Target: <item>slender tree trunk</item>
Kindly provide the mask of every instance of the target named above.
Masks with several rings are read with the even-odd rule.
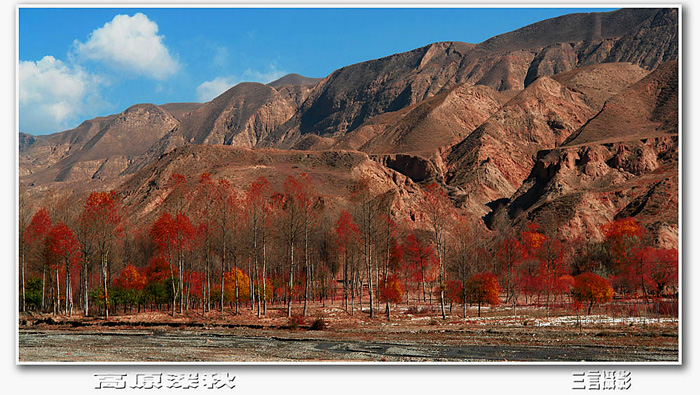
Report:
[[[26,302],[25,279],[25,249],[23,245],[21,248],[20,256],[21,266],[21,272],[22,294],[22,311],[26,313]]]
[[[368,247],[367,261],[368,263],[368,277],[369,295],[370,301],[369,299],[370,311],[370,318],[374,317],[373,295],[372,272],[372,261],[371,256],[372,252],[371,247],[371,240],[369,240]]]
[[[234,264],[234,280],[235,302],[235,314],[238,315],[240,311],[240,305],[239,284],[238,273],[239,271],[236,251],[234,250],[233,258]]]
[[[348,311],[349,303],[348,305],[349,299],[349,292],[348,287],[350,283],[349,278],[348,262],[347,251],[344,251],[344,276],[343,281],[343,296],[344,304],[346,312]]]
[[[72,296],[72,291],[70,271],[69,263],[70,262],[66,261],[66,310],[69,316],[72,316],[73,305]]]
[[[445,306],[445,294],[444,277],[445,277],[443,261],[443,256],[444,254],[442,250],[443,248],[442,241],[440,241],[442,236],[436,236],[438,239],[437,246],[438,252],[437,250],[438,255],[439,267],[439,276],[440,298],[440,303],[442,319],[446,319]]]
[[[262,295],[261,295],[263,310],[263,315],[266,315],[267,308],[266,285],[266,269],[267,271],[266,264],[266,242],[265,235],[263,232],[262,245]]]
[[[43,266],[42,267],[42,284],[41,303],[41,311],[45,310],[45,294],[46,274],[46,269],[45,265]]]
[[[222,254],[221,268],[220,289],[220,312],[223,319],[224,313],[224,300],[225,278],[225,248],[224,250],[224,254]]]
[[[305,257],[304,255],[306,277],[305,280],[304,298],[303,311],[303,316],[307,316],[307,310],[309,291],[310,271],[308,255],[308,227],[305,221],[304,228],[304,251]]]
[[[257,278],[257,262],[258,258],[257,235],[257,216],[255,213],[256,217],[254,224],[253,251],[253,265],[252,274],[249,281],[250,285],[250,289],[251,301],[252,305],[250,309],[255,310],[255,292],[253,292],[257,289],[255,286],[255,282]],[[257,299],[258,305],[257,317],[260,317],[261,311],[259,298]]]
[[[83,265],[83,299],[83,303],[84,315],[86,318],[89,314],[89,307],[88,286],[89,288],[88,281],[89,281],[88,264],[86,260]]]
[[[56,292],[54,306],[54,315],[60,314],[60,290],[59,271],[57,266],[56,271]]]
[[[103,297],[105,309],[105,317],[108,321],[109,317],[108,290],[108,276],[107,253],[103,252],[101,255],[101,261],[103,280]]]
[[[287,304],[287,317],[291,317],[292,302],[293,296],[293,287],[294,265],[294,245],[292,240],[290,243],[290,269],[289,288],[289,292]]]
[[[463,317],[466,318],[467,316],[466,308],[467,304],[467,286],[466,281],[464,278],[462,282],[463,296]]]

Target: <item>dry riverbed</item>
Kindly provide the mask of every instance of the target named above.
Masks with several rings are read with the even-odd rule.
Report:
[[[443,320],[430,312],[412,315],[398,309],[389,322],[383,314],[370,319],[366,311],[351,316],[338,307],[318,307],[301,322],[288,320],[282,310],[271,309],[265,317],[258,318],[247,309],[237,316],[226,312],[223,317],[219,312],[201,313],[191,312],[173,317],[163,313],[125,314],[105,319],[76,316],[21,315],[19,325],[19,362],[321,362],[325,361],[448,362],[574,362],[585,361],[612,362],[678,362],[678,320],[658,318],[617,318],[602,316],[585,317],[567,316],[543,317],[535,310],[526,315],[508,315],[507,311],[488,310],[483,317],[470,316],[466,318],[454,315]],[[316,317],[322,317],[325,325],[313,325]]]

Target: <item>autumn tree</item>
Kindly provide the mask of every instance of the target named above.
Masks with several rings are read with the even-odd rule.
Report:
[[[397,249],[398,244],[396,240],[397,227],[392,210],[392,205],[395,198],[395,192],[390,190],[382,198],[383,202],[382,206],[384,211],[382,218],[384,222],[383,227],[383,238],[382,243],[384,247],[383,256],[384,254],[384,263],[382,269],[382,281],[387,287],[391,282],[389,278],[391,276],[397,277],[394,272],[399,268],[397,264],[392,265],[392,252],[397,252],[399,248]],[[391,320],[390,304],[391,300],[385,297],[383,300],[385,303],[385,310],[387,315],[387,319]]]
[[[462,216],[456,218],[453,228],[452,236],[449,241],[452,245],[451,252],[448,257],[450,262],[449,267],[452,276],[455,280],[449,281],[447,290],[450,294],[448,299],[451,301],[461,301],[463,308],[463,316],[466,316],[466,304],[468,300],[467,294],[468,290],[467,284],[470,278],[476,273],[486,269],[483,264],[485,260],[480,251],[483,237],[477,233],[486,232],[475,223]],[[504,255],[502,251],[497,250],[496,255],[513,263],[517,259],[516,254],[511,255]],[[506,243],[506,248],[510,247]],[[458,296],[456,292],[460,293]]]
[[[633,257],[634,266],[629,271],[636,284],[639,284],[643,291],[646,297],[650,292],[657,296],[661,295],[666,287],[670,285],[676,285],[678,281],[678,251],[675,249],[659,249],[648,246],[638,250]]]
[[[524,258],[530,261],[530,263],[536,262],[538,267],[538,277],[537,281],[539,290],[545,294],[547,313],[549,316],[550,297],[555,295],[555,289],[557,285],[557,281],[562,275],[566,274],[565,263],[565,257],[566,251],[563,245],[559,240],[539,232],[539,226],[536,224],[530,224],[526,230],[521,235],[522,254]]]
[[[103,300],[105,307],[105,317],[109,319],[108,277],[109,279],[110,262],[109,257],[116,240],[121,234],[122,230],[120,226],[122,221],[122,212],[120,200],[115,191],[109,192],[94,192],[90,194],[86,200],[81,217],[81,223],[87,231],[88,237],[91,242],[95,243],[96,251],[100,258],[101,273],[103,288]]]
[[[480,318],[481,304],[487,304],[495,305],[499,304],[499,298],[500,288],[496,276],[489,272],[484,272],[473,275],[470,279],[467,285],[467,294],[470,302],[478,304],[478,315]]]
[[[354,251],[360,243],[360,232],[350,213],[343,210],[340,215],[338,220],[334,228],[335,236],[335,241],[343,261],[343,298],[346,310],[348,309],[349,302],[352,302],[351,315],[354,309],[354,274],[355,270],[354,259]]]
[[[220,289],[225,289],[226,279],[225,274],[228,270],[228,256],[232,255],[234,269],[238,269],[238,257],[237,242],[231,243],[232,240],[236,238],[239,229],[238,222],[242,222],[241,207],[241,203],[235,191],[228,180],[224,179],[220,179],[217,184],[215,199],[215,225],[217,230],[220,255]],[[237,279],[234,279],[235,314],[239,314],[239,292]],[[221,313],[223,316],[224,308],[224,300],[223,293],[221,293],[220,302]],[[234,270],[234,277],[238,275],[238,271]]]
[[[278,204],[282,211],[282,215],[278,218],[281,222],[280,233],[287,249],[289,269],[288,273],[289,277],[288,285],[287,314],[291,318],[292,301],[295,293],[294,280],[297,263],[295,255],[298,241],[302,243],[304,256],[304,313],[306,313],[306,305],[308,298],[308,283],[310,279],[309,244],[309,233],[313,226],[313,221],[320,206],[312,187],[311,181],[306,174],[302,174],[297,178],[288,175],[283,187],[283,193],[278,196]]]
[[[125,305],[125,310],[127,305],[137,304],[141,300],[140,295],[146,285],[146,277],[141,270],[130,264],[127,264],[120,272],[118,277],[114,281],[114,286],[122,295],[121,297],[122,301]]]
[[[513,234],[507,233],[496,243],[494,256],[495,268],[495,273],[499,273],[499,277],[503,279],[503,283],[506,295],[506,303],[511,302],[514,316],[517,302],[517,289],[516,285],[517,271],[523,258],[523,247],[518,239]]]
[[[212,266],[214,243],[214,232],[216,217],[216,185],[209,173],[203,173],[195,187],[193,199],[194,209],[201,221],[198,227],[198,234],[201,239],[200,245],[204,259],[204,269],[202,285],[202,311],[204,315],[211,307]]]
[[[613,266],[611,271],[614,275],[626,271],[632,263],[632,259],[642,244],[643,230],[633,217],[628,218],[618,219],[603,225],[602,230],[605,237],[604,244],[611,258]]]
[[[23,234],[23,238],[37,263],[40,267],[42,272],[42,287],[41,308],[45,308],[45,295],[46,273],[47,266],[49,262],[48,250],[45,248],[47,236],[52,228],[52,222],[48,210],[44,208],[40,208],[33,216],[29,224]]]
[[[79,246],[74,234],[63,222],[59,222],[50,229],[47,239],[47,246],[52,257],[55,263],[54,268],[56,276],[56,288],[57,302],[60,294],[59,284],[60,286],[59,273],[61,263],[64,267],[65,273],[65,310],[68,315],[72,315],[73,307],[73,299],[71,282],[71,272],[77,265],[80,257]],[[58,303],[56,303],[55,310],[58,309]]]
[[[449,221],[454,217],[453,207],[447,195],[441,187],[432,182],[427,188],[424,208],[432,234],[432,240],[436,252],[438,267],[438,277],[441,313],[443,319],[446,319],[445,306],[445,284],[446,280],[445,273],[445,258],[447,246],[446,240]]]
[[[379,284],[380,295],[380,299],[386,303],[399,303],[401,302],[404,291],[403,287],[399,278],[394,274],[390,274],[388,277],[382,278]],[[390,310],[387,310],[387,317],[389,320],[391,319]]]
[[[253,273],[253,279],[250,285],[251,289],[257,285],[257,281],[258,263],[261,265],[260,275],[261,279],[260,284],[262,288],[261,298],[257,298],[258,304],[258,316],[260,316],[262,306],[262,314],[265,314],[267,310],[267,294],[266,290],[267,286],[267,245],[269,236],[268,228],[270,224],[272,213],[272,206],[269,200],[272,193],[268,180],[264,177],[260,177],[250,185],[246,191],[244,202],[246,208],[248,227],[252,237]],[[255,301],[257,293],[252,293],[253,297],[252,301]]]
[[[614,293],[612,288],[608,280],[593,273],[583,273],[575,277],[574,282],[574,286],[572,291],[572,295],[578,302],[589,302],[588,311],[589,316],[592,308],[595,304],[602,303],[611,301]]]
[[[18,226],[19,238],[18,242],[19,254],[21,298],[22,312],[26,312],[26,258],[28,246],[27,239],[25,233],[32,219],[31,213],[27,203],[27,197],[25,192],[20,189],[18,200]]]
[[[379,236],[383,229],[382,222],[382,215],[386,210],[385,206],[389,203],[386,198],[389,195],[384,195],[376,194],[371,191],[369,179],[363,178],[356,186],[351,198],[353,205],[353,217],[360,233],[362,245],[362,249],[367,277],[369,296],[370,314],[370,318],[374,318],[374,290],[375,284],[374,277],[374,271],[378,266],[374,258],[378,248]]]
[[[418,287],[422,290],[423,301],[426,302],[426,294],[430,294],[426,290],[426,282],[434,281],[435,275],[435,270],[437,266],[437,259],[434,247],[430,244],[424,241],[422,237],[415,231],[407,236],[403,244],[403,253],[407,266],[405,271],[406,279],[411,278],[414,282],[418,283]]]
[[[185,269],[184,265],[185,253],[193,248],[195,236],[195,229],[188,217],[183,214],[178,214],[173,217],[169,212],[163,212],[160,216],[153,224],[151,228],[150,233],[158,253],[167,259],[170,269],[173,302],[171,315],[174,316],[178,298],[180,299],[180,313],[183,313],[184,294],[183,290]]]

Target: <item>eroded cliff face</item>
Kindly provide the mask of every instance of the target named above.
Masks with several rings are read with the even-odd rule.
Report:
[[[545,224],[569,240],[578,237],[602,238],[600,227],[611,220],[623,217],[634,217],[651,232],[658,245],[669,248],[678,244],[678,133],[677,82],[677,62],[667,62],[641,79],[608,98],[598,113],[553,149],[542,150],[538,152],[530,174],[510,197],[501,201],[496,212],[488,214],[487,220],[513,223],[536,222]],[[571,80],[569,73],[555,78]]]
[[[649,139],[561,148],[539,152],[539,157],[530,175],[502,207],[489,218],[495,220],[500,216],[514,222],[536,222],[553,229],[558,229],[562,237],[569,239],[584,237],[601,239],[601,225],[621,217],[634,217],[647,228],[653,230],[658,244],[667,247],[677,242],[678,224],[678,139],[676,134]]]

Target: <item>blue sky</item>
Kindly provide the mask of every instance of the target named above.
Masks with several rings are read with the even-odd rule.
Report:
[[[490,37],[545,19],[573,12],[606,11],[610,9],[502,8],[455,8],[419,9],[415,8],[321,9],[230,8],[224,9],[148,8],[19,8],[19,130],[30,134],[44,134],[70,129],[86,119],[119,112],[133,104],[146,102],[158,104],[173,102],[208,101],[227,88],[244,81],[269,82],[288,73],[297,73],[311,77],[323,77],[343,66],[417,48],[438,41],[460,41],[478,43]]]

